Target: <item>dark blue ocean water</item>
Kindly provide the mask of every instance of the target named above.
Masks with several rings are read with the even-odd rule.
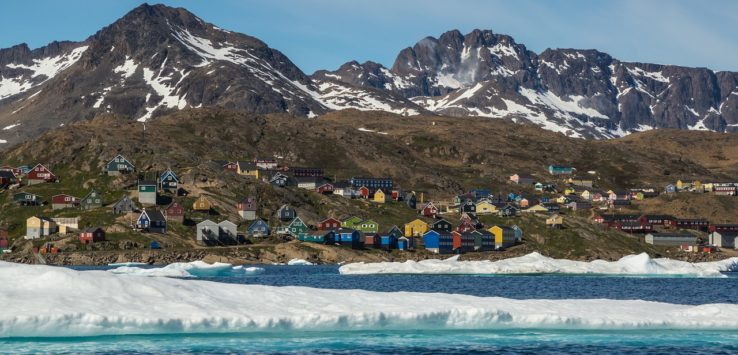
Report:
[[[300,331],[239,334],[141,335],[48,339],[0,339],[0,353],[272,353],[340,353],[344,354],[367,353],[450,354],[498,353],[515,354],[729,354],[738,353],[738,331],[639,330],[611,331],[595,330],[583,331],[540,329],[473,330],[391,331],[356,331],[347,329],[339,332],[318,332]],[[495,296],[519,299],[587,299],[596,298],[619,299],[635,299],[684,304],[727,303],[738,304],[738,277],[731,275],[725,278],[635,277],[622,277],[542,275],[488,276],[456,275],[340,275],[336,265],[308,266],[278,266],[267,265],[263,274],[190,279],[193,283],[205,280],[228,283],[285,286],[291,285],[338,289],[360,289],[376,291],[402,291],[456,293],[480,296]],[[80,270],[101,268],[75,267]]]

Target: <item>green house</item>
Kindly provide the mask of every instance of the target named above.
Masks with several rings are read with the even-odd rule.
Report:
[[[299,233],[298,240],[305,242],[308,242],[324,244],[331,244],[335,242],[335,232],[331,231],[310,231],[306,232]]]
[[[366,233],[377,233],[379,228],[379,227],[378,223],[371,220],[365,220],[355,225],[357,226],[353,229],[357,229],[361,232]]]
[[[34,206],[43,204],[43,200],[40,196],[36,195],[26,192],[20,192],[13,195],[13,201],[17,204],[23,206]]]
[[[102,207],[103,203],[101,194],[94,189],[88,193],[80,202],[80,209],[87,210]]]
[[[341,227],[346,228],[354,229],[358,229],[356,226],[364,220],[356,216],[353,216],[341,222]]]
[[[291,235],[296,237],[303,233],[307,232],[308,228],[306,224],[298,217],[295,217],[287,227],[287,233]]]
[[[135,171],[135,166],[128,160],[119,153],[116,157],[107,163],[105,169],[108,175],[111,176],[130,173]]]

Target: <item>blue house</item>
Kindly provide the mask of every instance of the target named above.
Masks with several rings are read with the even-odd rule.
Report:
[[[270,228],[268,224],[264,220],[260,219],[257,219],[251,223],[247,229],[247,234],[254,237],[265,237],[270,235]]]
[[[161,245],[156,241],[152,241],[149,246],[150,249],[162,249]]]
[[[352,229],[348,228],[342,228],[336,231],[336,242],[342,245],[350,245],[354,249],[362,249],[364,244],[362,237],[362,233],[357,230]]]
[[[424,244],[426,249],[434,253],[441,254],[449,254],[453,252],[453,234],[446,232],[441,232],[432,230],[427,232],[422,236]]]
[[[402,250],[403,251],[408,250],[410,249],[409,244],[410,242],[408,238],[406,237],[401,237],[399,238],[398,239],[398,250]]]
[[[380,237],[380,249],[388,251],[399,248],[398,247],[398,239],[396,236],[392,235],[384,235]]]
[[[486,189],[472,189],[471,191],[470,189],[470,194],[477,200],[485,198],[492,198],[492,193],[490,190]]]
[[[549,165],[548,170],[551,175],[569,175],[573,174],[574,168],[565,166],[557,165]]]
[[[165,234],[167,231],[167,226],[166,219],[160,211],[156,210],[148,210],[148,211],[144,209],[140,216],[138,218],[136,222],[136,228],[146,232],[158,233]]]
[[[669,185],[666,185],[665,190],[666,193],[676,193],[677,189],[675,185],[671,184],[667,184]]]
[[[167,192],[174,193],[177,191],[179,180],[177,176],[171,169],[167,169],[161,176],[160,174],[159,181],[160,189]]]
[[[305,242],[309,242],[323,244],[332,244],[336,242],[336,233],[331,230],[322,230],[318,231],[309,231],[303,232],[298,235],[298,240]]]

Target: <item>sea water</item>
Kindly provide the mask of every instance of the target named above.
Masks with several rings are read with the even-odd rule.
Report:
[[[336,353],[482,353],[493,352],[539,354],[582,353],[590,354],[617,353],[709,354],[738,353],[738,332],[734,329],[687,330],[682,329],[552,329],[545,327],[478,329],[378,329],[358,330],[345,327],[328,331],[287,329],[250,332],[142,335],[118,335],[63,337],[24,337],[0,339],[0,353],[196,353],[200,352],[217,353],[250,352],[280,353],[303,352]],[[304,286],[321,289],[364,290],[386,292],[402,291],[427,293],[431,299],[436,293],[508,298],[518,300],[544,299],[555,300],[597,299],[654,301],[672,304],[693,305],[720,303],[731,305],[738,304],[738,278],[729,272],[725,278],[588,276],[571,275],[339,275],[338,266],[329,265],[311,266],[278,266],[264,265],[261,273],[229,274],[182,279],[191,283],[210,281],[226,284],[281,286]],[[405,300],[390,293],[391,301],[401,304]],[[96,270],[109,268],[79,267],[76,270]]]

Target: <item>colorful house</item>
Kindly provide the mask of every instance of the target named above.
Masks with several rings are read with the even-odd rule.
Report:
[[[350,245],[352,249],[362,249],[364,246],[364,240],[362,240],[362,234],[360,231],[348,228],[343,228],[335,231],[336,236],[335,241],[342,245]],[[371,234],[377,234],[375,233],[370,233]]]
[[[409,237],[416,237],[423,236],[427,232],[429,227],[427,223],[419,219],[416,219],[404,225],[404,236]]]
[[[459,233],[464,233],[471,232],[475,230],[476,230],[476,226],[475,222],[471,219],[462,219],[460,224],[455,228],[455,231]]]
[[[404,237],[399,237],[397,240],[397,249],[403,251],[414,249],[415,246],[414,243],[415,238],[411,237],[412,238],[408,238],[403,236]]]
[[[398,237],[393,235],[382,235],[384,236],[380,236],[380,249],[387,251],[398,249]]]
[[[132,200],[126,195],[125,195],[112,206],[112,210],[114,214],[123,214],[133,212],[137,210],[137,208]]]
[[[102,207],[103,203],[102,197],[99,192],[93,189],[83,198],[81,199],[80,204],[80,208],[84,210],[88,210]]]
[[[563,216],[562,216],[558,214],[554,214],[547,218],[545,222],[548,227],[560,229],[563,225],[563,220],[564,222]]]
[[[507,248],[514,245],[516,241],[514,229],[509,227],[503,226],[493,226],[487,230],[495,236],[495,249],[502,249]]]
[[[165,219],[168,221],[172,222],[172,221],[180,223],[180,224],[184,222],[185,210],[183,206],[176,202],[172,202],[164,211]]]
[[[197,199],[195,201],[192,207],[194,211],[207,212],[211,211],[211,204],[209,200],[203,195],[202,195]]]
[[[256,215],[257,205],[255,197],[246,197],[237,204],[237,210],[240,217],[245,220],[252,220],[256,219]]]
[[[545,205],[541,204],[537,204],[522,211],[522,212],[531,213],[548,213],[549,211],[547,207]]]
[[[305,231],[300,233],[297,237],[298,240],[305,242],[315,243],[322,244],[334,244],[336,240],[336,235],[335,231],[331,230],[320,230],[318,231]]]
[[[422,208],[421,211],[421,215],[425,217],[432,218],[436,218],[439,212],[438,208],[431,202],[427,202]]]
[[[163,173],[159,176],[159,182],[161,190],[167,192],[172,193],[176,193],[179,185],[180,181],[176,174],[170,169],[168,169]]]
[[[394,225],[384,234],[387,235],[393,235],[399,238],[405,235],[404,234],[404,233],[398,226]]]
[[[364,233],[377,233],[379,229],[379,227],[378,223],[372,220],[365,220],[356,225],[356,229]]]
[[[53,234],[58,232],[58,228],[55,222],[49,218],[37,216],[31,216],[26,221],[26,227],[27,229],[25,239],[36,239]]]
[[[255,237],[264,237],[269,236],[271,232],[268,224],[264,220],[260,219],[256,219],[248,226],[247,231],[248,235]]]
[[[135,171],[135,167],[130,161],[120,154],[119,154],[105,165],[105,170],[108,176],[113,176],[123,174],[127,174],[131,173]]]
[[[13,195],[13,202],[20,206],[36,206],[44,204],[43,198],[39,196],[31,193],[25,192],[20,192]]]
[[[328,218],[318,223],[318,230],[326,230],[337,229],[341,228],[342,222],[334,218]]]
[[[273,172],[269,178],[268,181],[271,185],[278,187],[285,187],[289,185],[290,180],[289,176],[280,172]]]
[[[452,233],[444,232],[432,231],[428,231],[422,235],[423,242],[426,250],[438,254],[448,254],[453,252],[453,237]]]
[[[156,182],[152,181],[144,180],[138,180],[138,197],[139,203],[146,205],[156,205],[157,201],[157,186]]]
[[[80,200],[73,196],[65,194],[60,194],[52,196],[51,203],[54,210],[60,209],[71,208],[79,206]]]
[[[167,223],[166,219],[162,213],[156,209],[152,209],[148,210],[144,209],[138,218],[136,222],[136,228],[146,232],[157,233],[165,234],[167,230]]]
[[[291,235],[295,237],[296,237],[301,233],[307,232],[308,231],[308,227],[307,226],[299,217],[295,217],[287,226],[286,232]]]
[[[260,179],[259,178],[260,171],[258,167],[255,163],[251,162],[237,161],[237,168],[236,172],[240,175],[248,176],[256,179]]]
[[[433,230],[444,232],[450,232],[454,229],[451,223],[443,219],[441,219],[434,222],[430,225],[430,229]]]
[[[474,251],[491,251],[495,249],[495,239],[494,235],[490,232],[486,230],[476,230],[473,232],[474,236]]]
[[[297,214],[294,208],[290,207],[291,206],[284,204],[286,205],[283,205],[278,209],[277,214],[278,218],[282,221],[291,221],[297,217]]]
[[[499,209],[498,215],[504,217],[512,217],[516,216],[518,212],[517,208],[509,204]]]
[[[31,171],[27,173],[26,181],[28,185],[32,185],[49,182],[57,182],[57,177],[47,168],[41,164],[37,164]]]
[[[328,195],[333,194],[335,189],[333,184],[331,183],[325,182],[315,188],[315,191],[318,193]]]
[[[363,221],[364,220],[356,216],[353,216],[341,222],[341,228],[357,229],[357,225]]]
[[[489,201],[485,199],[477,202],[476,207],[476,213],[480,215],[484,215],[497,213],[497,207]]]
[[[377,203],[385,203],[386,201],[386,196],[384,192],[380,189],[377,189],[375,193],[374,194],[373,201]]]
[[[521,184],[528,185],[532,184],[536,181],[535,180],[532,176],[524,174],[515,174],[510,176],[510,181],[511,181],[517,184]]]
[[[366,186],[362,186],[358,189],[358,193],[359,197],[364,198],[366,198],[365,199],[369,197],[370,191]]]
[[[90,244],[96,242],[100,242],[105,240],[105,232],[102,228],[98,227],[91,227],[83,229],[80,233],[79,239],[81,244]]]

